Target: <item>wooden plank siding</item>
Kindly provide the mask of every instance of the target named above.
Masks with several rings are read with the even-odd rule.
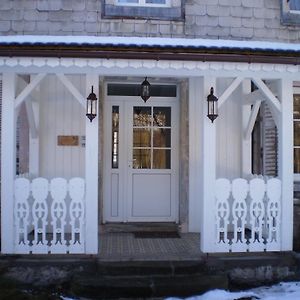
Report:
[[[40,91],[41,95],[40,100],[40,175],[47,178],[62,177],[67,179],[77,176],[84,177],[85,155],[85,148],[81,146],[81,142],[76,147],[72,146],[59,146],[56,138],[60,135],[71,135],[78,136],[80,141],[81,137],[85,135],[85,113],[83,108],[78,102],[63,85],[55,75],[48,75],[41,84]],[[81,92],[84,96],[85,80],[84,76],[77,75],[67,76],[72,82]]]

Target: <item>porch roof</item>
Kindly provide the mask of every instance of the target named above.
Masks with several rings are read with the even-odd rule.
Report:
[[[282,43],[255,41],[220,40],[202,39],[174,38],[165,38],[129,37],[105,36],[107,37],[75,36],[32,36],[28,35],[20,36],[0,36],[0,56],[18,56],[41,57],[77,57],[100,58],[118,58],[149,59],[188,60],[209,61],[250,62],[296,64],[300,64],[300,44]]]

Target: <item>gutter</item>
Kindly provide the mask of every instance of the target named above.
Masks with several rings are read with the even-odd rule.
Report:
[[[204,61],[227,62],[261,63],[274,64],[279,64],[300,65],[300,53],[295,51],[275,51],[246,49],[230,48],[224,48],[190,47],[140,47],[108,46],[100,46],[102,47],[75,45],[70,46],[62,45],[51,45],[46,44],[42,45],[10,44],[0,44],[0,56],[11,57],[46,57],[69,58],[86,58],[90,59],[95,58],[118,59],[174,60],[189,61]]]

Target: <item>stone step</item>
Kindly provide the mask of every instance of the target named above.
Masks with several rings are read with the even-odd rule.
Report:
[[[165,275],[169,276],[182,275],[203,274],[208,272],[207,266],[205,262],[200,260],[201,261],[141,261],[109,262],[98,262],[97,273],[106,276],[142,276]]]
[[[209,290],[218,288],[223,289],[228,289],[228,279],[226,275],[220,273],[216,275],[187,275],[165,276],[160,275],[152,276],[106,276],[82,277],[74,279],[71,289],[74,295],[82,297],[88,297],[94,299],[123,298],[138,298],[161,297],[169,297],[173,296],[180,297],[186,297],[203,293]]]

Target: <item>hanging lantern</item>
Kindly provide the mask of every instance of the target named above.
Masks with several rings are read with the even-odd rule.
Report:
[[[207,97],[208,108],[207,117],[211,120],[212,124],[213,122],[218,116],[218,105],[217,103],[218,99],[215,95],[214,97],[214,90],[211,86],[210,93]]]
[[[94,92],[93,91],[93,85],[91,88],[91,92],[87,98],[86,107],[86,116],[89,118],[90,122],[96,117],[97,113],[97,98]]]
[[[147,81],[147,77],[144,78],[146,79],[142,82],[141,87],[141,91],[140,93],[141,97],[144,101],[146,104],[146,102],[150,97],[150,86],[151,86],[149,82]]]

